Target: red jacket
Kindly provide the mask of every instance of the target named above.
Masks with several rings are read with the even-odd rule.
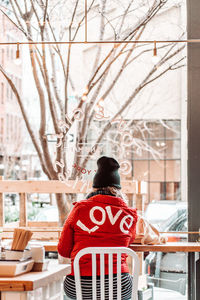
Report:
[[[134,240],[136,227],[137,217],[136,209],[129,208],[124,201],[120,198],[108,195],[96,195],[88,199],[76,203],[65,222],[58,244],[58,252],[61,256],[71,258],[72,264],[72,271],[71,275],[74,275],[73,268],[73,261],[75,256],[82,248],[89,247],[100,247],[104,246],[109,247],[113,247],[122,246],[127,247]],[[82,276],[91,276],[91,262],[90,255],[87,255],[80,259],[80,268]],[[128,268],[126,262],[126,255],[122,255],[122,272],[128,272]],[[116,273],[116,262],[114,257],[113,273]],[[105,260],[105,274],[108,274],[106,258]],[[99,275],[99,267],[97,262],[97,275]]]

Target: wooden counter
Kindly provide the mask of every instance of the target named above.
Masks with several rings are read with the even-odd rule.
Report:
[[[160,245],[148,245],[134,244],[130,244],[132,245],[128,246],[136,252],[200,252],[200,242],[170,242],[172,243],[168,243]],[[57,243],[55,242],[43,242],[42,244],[44,245],[45,249],[45,251],[57,251]]]
[[[69,264],[65,265],[50,262],[49,266],[47,271],[39,272],[31,272],[14,277],[0,277],[0,283],[1,299],[3,300],[12,299],[16,300],[21,299],[25,300],[28,299],[31,293],[31,299],[39,299],[39,298],[43,300],[48,299],[48,300],[55,299],[55,295],[56,296],[63,293],[62,285],[63,279],[65,275],[70,273],[71,268]]]
[[[188,270],[188,300],[199,300],[200,298],[200,286],[198,283],[200,276],[200,242],[185,242],[171,243],[167,243],[162,245],[150,245],[132,244],[128,246],[136,252],[186,252],[188,255],[188,265],[190,266]],[[57,243],[52,243],[54,242],[45,243],[44,241],[44,246],[46,251],[57,251]]]
[[[173,242],[169,243],[168,241],[168,243],[160,245],[147,245],[135,244],[131,244],[129,247],[136,252],[200,252],[200,242]]]

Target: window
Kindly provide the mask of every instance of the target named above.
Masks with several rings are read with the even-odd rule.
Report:
[[[2,135],[3,137],[4,129],[4,120],[1,116],[0,123],[0,135]]]
[[[11,138],[13,138],[13,117],[14,116],[10,115],[10,130],[9,134],[11,135]]]
[[[18,138],[19,125],[18,124],[18,117],[16,116],[14,117],[15,123],[14,127],[15,125],[14,130],[15,134],[14,135],[15,140],[19,139]]]
[[[2,24],[2,28],[4,32],[4,24],[5,20],[4,19],[4,15],[2,15],[1,18]]]
[[[11,88],[12,87],[9,87],[10,93],[10,98],[12,101],[13,97],[13,92]],[[13,80],[14,76],[12,74],[11,76],[11,80],[13,83]]]
[[[7,46],[6,50],[7,60],[9,60],[9,46]]]
[[[5,50],[3,49],[1,49],[1,64],[4,65],[4,60]]]
[[[160,200],[178,200],[176,199],[180,200],[180,182],[161,182],[160,185]]]
[[[3,34],[5,30],[5,17],[2,13],[2,24]]]
[[[9,116],[10,115],[6,114],[6,138],[7,142],[9,139],[10,127],[9,120]]]
[[[22,79],[19,78],[18,80],[19,84],[19,91],[21,91],[22,87]]]
[[[4,84],[2,81],[1,86],[1,104],[4,104]]]
[[[181,153],[180,126],[181,120],[175,120],[149,121],[141,125],[141,121],[139,121],[134,121],[134,127],[139,129],[135,131],[134,137],[142,139],[144,142],[143,150],[139,151],[132,149],[133,153],[133,162],[134,178],[137,180],[148,181],[148,202],[155,200],[180,200],[180,195]]]
[[[13,61],[14,57],[14,54],[13,49],[12,47],[10,53],[11,51],[11,58]]]
[[[180,149],[181,145],[180,132],[180,124],[181,120],[172,120],[168,121],[164,120],[135,120],[130,123],[128,120],[125,120],[124,127],[127,122],[128,129],[126,135],[120,134],[120,128],[123,124],[115,123],[112,124],[112,128],[107,133],[106,139],[102,140],[103,146],[98,148],[103,150],[98,155],[107,155],[114,156],[121,162],[124,160],[128,161],[127,167],[127,171],[123,177],[124,180],[132,180],[133,178],[138,181],[144,181],[148,183],[147,200],[149,203],[153,200],[180,200],[179,191],[180,193],[181,171],[181,153]],[[98,127],[96,127],[96,130],[91,129],[88,139],[93,144]],[[131,167],[128,173],[128,163]],[[123,146],[123,142],[125,142],[126,147]]]
[[[14,77],[14,83],[17,90],[18,88],[18,78],[16,77]]]
[[[9,100],[9,85],[7,83],[6,88],[6,92],[7,100]]]

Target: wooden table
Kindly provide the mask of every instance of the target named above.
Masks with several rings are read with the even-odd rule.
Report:
[[[180,242],[176,243],[168,243],[161,245],[146,245],[134,244],[130,245],[130,248],[137,252],[184,252],[188,253],[188,264],[189,268],[188,269],[188,300],[200,300],[200,261],[199,257],[200,249],[200,243],[194,242]],[[57,243],[49,242],[45,243],[44,242],[45,250],[48,251],[57,251]]]
[[[130,245],[130,248],[137,252],[184,252],[188,253],[188,300],[200,300],[200,255],[199,257],[200,249],[200,243],[198,242],[179,242],[177,243],[168,243],[161,245],[142,245],[134,244]]]
[[[173,243],[168,243],[161,245],[148,245],[134,244],[130,245],[130,248],[134,250],[136,252],[184,252],[188,253],[188,267],[189,265],[188,272],[188,300],[200,300],[200,261],[199,257],[200,249],[200,243],[194,242],[181,242],[175,243],[171,242]],[[57,244],[56,242],[52,242],[46,243],[44,241],[44,246],[46,251],[57,251]]]
[[[66,274],[70,272],[71,266],[69,265],[60,265],[56,263],[50,263],[47,271],[39,272],[31,272],[14,277],[0,277],[0,289],[1,295],[0,300],[25,300],[32,299],[36,300],[40,299],[44,300],[63,299],[63,287],[62,289],[63,278]]]
[[[170,242],[172,243],[168,243],[160,245],[148,245],[134,244],[130,244],[132,245],[128,246],[136,252],[186,252],[190,253],[195,252],[200,252],[200,242],[196,243],[198,242]],[[200,300],[200,298],[198,299],[199,300]]]

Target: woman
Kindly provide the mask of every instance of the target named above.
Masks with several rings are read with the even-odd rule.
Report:
[[[65,222],[58,244],[58,252],[61,256],[71,258],[72,266],[72,271],[70,275],[66,276],[64,283],[64,289],[68,299],[76,299],[76,293],[74,277],[73,264],[74,257],[82,248],[89,247],[126,247],[134,240],[136,227],[137,217],[136,210],[128,207],[124,195],[121,193],[120,178],[118,171],[120,166],[115,159],[103,156],[97,162],[98,168],[93,180],[93,191],[83,200],[76,203]],[[82,288],[82,293],[83,299],[92,299],[91,257],[87,255],[80,260],[80,269]],[[122,300],[126,300],[131,298],[131,294],[132,280],[126,262],[126,255],[122,255]],[[114,259],[113,266],[113,287],[114,295],[113,299],[116,299],[116,259]],[[99,299],[99,265],[97,262],[97,300]],[[108,299],[108,276],[105,276],[105,299]],[[107,261],[105,258],[105,274],[108,275]]]

